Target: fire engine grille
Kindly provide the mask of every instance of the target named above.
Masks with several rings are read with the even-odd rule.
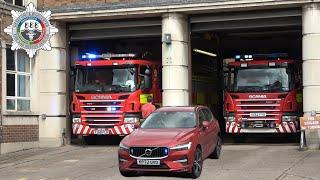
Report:
[[[246,99],[246,100],[237,99],[237,103],[236,104],[238,111],[250,112],[259,112],[268,111],[266,112],[275,111],[279,111],[280,104],[280,100],[276,99],[275,100],[271,100],[249,99],[250,100]]]
[[[167,156],[169,151],[167,147],[131,147],[130,150],[130,155],[134,157],[147,158],[162,158]]]
[[[113,128],[117,123],[121,122],[123,114],[121,110],[123,108],[122,103],[125,100],[80,100],[81,104],[82,103],[80,107],[83,109],[81,117],[82,121],[84,121],[91,128]]]

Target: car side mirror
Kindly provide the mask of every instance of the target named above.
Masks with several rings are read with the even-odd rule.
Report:
[[[203,128],[207,129],[209,126],[209,122],[207,121],[203,121],[202,124]]]
[[[134,129],[136,129],[140,128],[140,125],[138,124],[134,124]]]

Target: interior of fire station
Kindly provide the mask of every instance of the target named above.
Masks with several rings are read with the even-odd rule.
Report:
[[[226,63],[225,59],[232,60],[236,55],[247,54],[256,54],[287,53],[290,59],[301,61],[302,57],[301,20],[289,26],[281,23],[298,19],[296,13],[295,9],[286,11],[290,19],[286,16],[279,22],[272,18],[260,17],[269,23],[274,23],[274,25],[256,24],[257,22],[253,15],[258,14],[258,11],[250,12],[252,19],[238,19],[240,14],[236,13],[229,16],[228,23],[224,20],[219,20],[219,16],[223,19],[225,15],[221,13],[213,15],[204,14],[204,15],[191,16],[183,22],[177,21],[173,18],[169,16],[169,21],[174,21],[182,32],[182,35],[177,34],[176,31],[170,32],[170,27],[162,25],[162,35],[158,34],[150,34],[146,33],[139,36],[138,33],[133,37],[105,35],[103,38],[96,37],[77,40],[76,37],[82,35],[77,28],[81,29],[81,25],[77,24],[70,26],[75,29],[71,32],[76,40],[71,41],[70,45],[71,53],[71,61],[70,65],[72,71],[75,60],[81,60],[81,55],[88,53],[98,54],[105,53],[135,53],[140,58],[161,62],[163,66],[163,72],[170,74],[170,79],[163,78],[162,86],[164,86],[163,94],[167,100],[163,99],[165,105],[183,105],[194,104],[205,105],[209,107],[220,122],[221,130],[225,131],[225,122],[223,114],[224,92],[226,89]],[[183,89],[180,93],[176,91],[176,87],[171,87],[174,83],[183,81],[182,78],[189,78],[189,85],[181,83],[179,89]],[[183,41],[190,41],[186,44],[182,44],[183,50],[177,50],[174,54],[170,48],[176,48],[180,46],[177,38],[188,39]],[[171,63],[177,59],[183,59],[172,67],[166,56],[172,56]],[[70,80],[69,96],[74,90],[74,82],[72,77]],[[188,73],[183,70],[186,67],[192,71]],[[177,69],[178,65],[182,67],[182,71]],[[280,13],[272,11],[266,14]],[[172,100],[181,98],[181,100],[172,102]],[[180,71],[182,75],[174,75]],[[186,102],[186,99],[190,97],[190,102]],[[186,57],[191,57],[189,63]],[[82,36],[89,36],[89,33],[87,33]],[[170,39],[165,39],[168,34]],[[182,92],[187,91],[187,96]],[[161,30],[159,25],[157,32]],[[122,29],[123,33],[128,32]],[[246,17],[249,15],[241,15]],[[190,33],[190,37],[186,36]],[[229,23],[234,23],[236,26]]]
[[[190,15],[171,13],[157,17],[137,19],[105,20],[100,21],[67,23],[64,29],[67,33],[68,47],[66,65],[68,70],[72,71],[75,60],[79,59],[83,53],[136,53],[145,57],[162,63],[162,105],[167,106],[179,106],[193,104],[201,104],[209,106],[218,119],[223,131],[225,121],[223,117],[223,99],[225,87],[225,59],[231,59],[240,54],[287,53],[290,58],[301,62],[305,59],[312,58],[318,54],[310,50],[311,54],[302,56],[303,44],[307,47],[309,42],[302,38],[302,8],[287,8],[283,9],[243,11],[245,12],[211,13]],[[71,95],[74,90],[74,82],[72,75],[67,78],[67,94],[65,106],[69,106],[71,99]],[[304,102],[313,102],[304,107],[304,112],[309,112],[317,107],[309,95],[304,92]],[[316,89],[311,86],[314,79],[308,72],[303,75],[309,78],[303,81],[311,83],[308,93]],[[312,31],[311,22],[305,21],[305,27]],[[312,12],[305,10],[305,16],[313,16]],[[71,133],[71,121],[66,127]]]

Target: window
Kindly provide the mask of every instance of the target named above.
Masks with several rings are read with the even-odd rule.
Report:
[[[31,96],[30,98],[31,68],[31,62],[28,56],[25,51],[17,50],[19,51],[12,51],[9,47],[6,50],[6,77],[7,93],[6,100],[7,110],[12,111],[30,111],[30,104]]]
[[[206,120],[211,121],[213,118],[213,116],[211,112],[209,111],[211,110],[205,109],[204,108],[204,113],[206,117]]]
[[[21,6],[23,6],[23,0],[5,0],[5,2],[16,5]]]
[[[204,112],[202,108],[199,112],[199,126],[202,127],[202,123],[207,120]]]

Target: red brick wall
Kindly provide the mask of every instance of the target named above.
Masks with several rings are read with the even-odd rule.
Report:
[[[12,40],[11,36],[10,36],[7,34],[3,32],[3,29],[7,27],[12,24],[12,18],[10,13],[10,15],[5,14],[3,15],[2,26],[3,26],[0,33],[1,33],[1,39],[4,38],[2,39],[6,41],[6,43],[10,43],[11,45]]]
[[[4,126],[0,126],[0,143],[19,142],[27,142],[38,141],[39,139],[39,130],[38,125],[6,125]]]

